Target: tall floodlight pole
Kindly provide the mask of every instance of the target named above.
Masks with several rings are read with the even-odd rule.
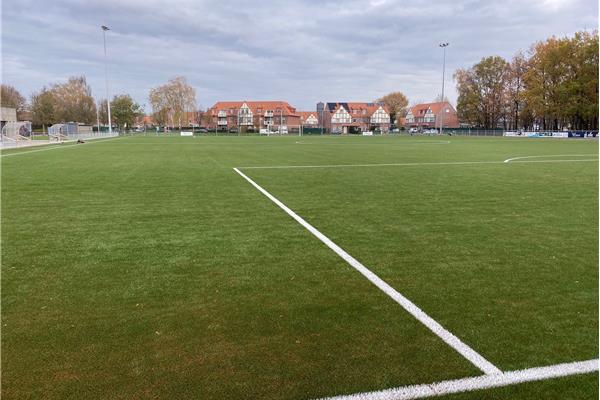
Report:
[[[445,69],[446,47],[448,47],[449,43],[447,41],[446,43],[442,43],[438,46],[443,48],[443,66],[442,87],[442,93],[441,97],[442,106],[440,122],[440,134],[443,134],[443,120],[445,109],[445,104],[444,106],[445,98],[444,100]]]
[[[99,136],[100,134],[100,126],[99,113],[99,109],[101,105],[101,103],[98,103],[96,107],[97,121],[97,132]]]
[[[112,124],[111,117],[110,100],[109,96],[108,73],[108,65],[106,45],[106,31],[111,30],[106,26],[102,25],[101,28],[103,32],[104,55],[105,61],[105,75],[106,93],[108,113],[109,136],[112,136]]]

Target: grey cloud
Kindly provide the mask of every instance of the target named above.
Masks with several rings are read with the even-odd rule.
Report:
[[[2,5],[3,81],[15,86],[27,95],[43,86],[76,74],[86,74],[96,97],[102,98],[104,93],[102,37],[99,25],[106,24],[112,28],[108,35],[111,93],[130,93],[141,103],[147,103],[148,89],[178,75],[184,75],[197,89],[198,103],[206,107],[218,100],[237,99],[284,99],[303,109],[312,109],[318,100],[371,100],[391,91],[402,90],[413,100],[431,100],[440,92],[442,55],[437,43],[449,40],[446,88],[452,100],[456,95],[451,77],[455,69],[472,65],[486,55],[499,55],[509,58],[518,50],[525,50],[535,41],[554,35],[562,36],[583,29],[597,27],[598,4],[595,0],[463,1],[387,1],[383,0],[361,1],[217,1],[93,0],[84,2],[73,0],[5,0]]]

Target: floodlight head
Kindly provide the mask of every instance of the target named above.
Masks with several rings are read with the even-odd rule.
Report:
[[[106,26],[102,25],[101,27],[103,31],[107,31],[111,29],[110,28]]]
[[[439,44],[439,47],[446,47],[450,44],[447,42],[445,43],[443,43]]]

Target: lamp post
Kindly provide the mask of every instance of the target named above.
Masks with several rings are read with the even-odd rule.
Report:
[[[109,136],[112,136],[112,124],[111,117],[110,100],[109,96],[108,73],[108,65],[106,45],[106,31],[111,30],[106,26],[102,25],[101,28],[103,32],[104,55],[105,61],[105,77],[106,91],[108,114]]]
[[[442,106],[440,122],[440,134],[443,134],[443,119],[445,110],[444,101],[445,103],[444,96],[445,72],[445,70],[446,46],[447,48],[449,44],[450,43],[447,42],[439,44],[439,47],[443,48],[443,66],[442,87],[442,99],[441,97]]]

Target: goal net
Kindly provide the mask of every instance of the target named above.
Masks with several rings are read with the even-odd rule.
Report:
[[[2,128],[1,134],[1,138],[2,142],[9,143],[13,143],[21,141],[27,141],[32,140],[32,130],[31,123],[26,121],[21,121],[17,122],[13,121],[9,121],[11,122],[6,122]]]

